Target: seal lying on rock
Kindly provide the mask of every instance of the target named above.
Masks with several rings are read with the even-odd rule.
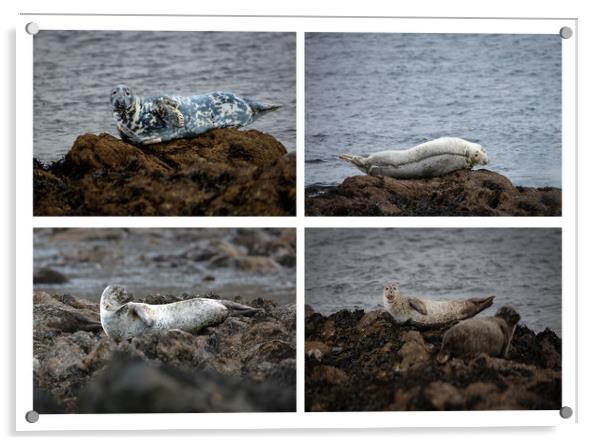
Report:
[[[177,329],[194,333],[199,331],[206,327],[222,323],[230,315],[251,315],[259,310],[226,300],[216,300],[205,298],[198,298],[160,305],[151,305],[143,303],[132,302],[132,297],[122,286],[110,285],[102,293],[100,304],[100,314],[102,327],[107,335],[117,341],[125,340],[142,334],[146,332],[158,332]]]
[[[110,100],[119,133],[123,140],[133,144],[144,145],[170,141],[174,139],[194,137],[215,128],[240,127],[251,124],[261,114],[281,107],[281,105],[263,103],[252,99],[244,98],[228,92],[214,92],[203,95],[185,96],[160,96],[143,98],[134,94],[131,89],[124,85],[119,85],[111,90]]]
[[[437,361],[441,364],[445,363],[453,356],[471,355],[483,352],[495,357],[507,357],[510,344],[517,324],[521,316],[512,308],[506,305],[498,310],[495,316],[462,321],[451,328],[444,334],[441,349],[437,356]]]
[[[464,140],[460,138],[445,137],[426,142],[406,150],[394,150],[377,152],[367,156],[359,156],[341,153],[340,158],[351,163],[363,172],[373,176],[378,175],[387,176],[399,179],[417,179],[441,176],[462,169],[470,169],[476,164],[486,165],[488,161],[487,153],[481,145]]]
[[[401,295],[398,283],[388,283],[384,289],[384,308],[399,322],[412,325],[419,327],[429,327],[446,324],[472,317],[492,305],[495,296],[483,298],[472,298],[460,300],[436,301],[419,298],[406,297]]]

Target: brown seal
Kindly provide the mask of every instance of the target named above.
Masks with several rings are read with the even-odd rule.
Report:
[[[480,353],[486,353],[495,357],[507,357],[510,344],[517,324],[521,316],[512,308],[507,305],[498,310],[495,316],[466,320],[459,323],[447,330],[443,337],[441,349],[437,356],[437,361],[442,364],[448,361],[451,357],[456,356],[472,355]]]

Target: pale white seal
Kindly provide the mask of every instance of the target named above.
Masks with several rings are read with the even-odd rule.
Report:
[[[513,335],[520,316],[514,309],[508,306],[504,306],[498,310],[494,317],[478,318],[462,321],[451,328],[444,334],[441,349],[437,356],[437,361],[442,364],[446,362],[453,356],[473,355],[480,353],[486,353],[495,357],[507,357],[508,352]]]
[[[107,335],[117,341],[125,340],[142,334],[146,332],[158,332],[176,329],[194,333],[198,332],[204,328],[222,323],[231,313],[238,315],[245,315],[255,313],[256,309],[240,304],[225,300],[215,300],[207,298],[196,298],[167,304],[153,305],[131,301],[133,297],[122,286],[110,285],[102,293],[100,304],[100,314],[102,327]]]
[[[406,150],[393,150],[377,152],[367,156],[359,156],[341,153],[340,158],[351,163],[363,172],[374,176],[378,175],[387,176],[399,179],[415,179],[437,177],[462,169],[470,169],[477,164],[486,165],[489,161],[485,149],[479,144],[467,141],[460,138],[444,137],[423,143]]]
[[[388,283],[384,289],[384,307],[393,317],[397,321],[404,324],[408,324],[420,327],[428,327],[444,325],[450,323],[472,317],[492,305],[495,296],[483,298],[471,298],[458,300],[440,301],[409,297],[401,295],[398,283]]]

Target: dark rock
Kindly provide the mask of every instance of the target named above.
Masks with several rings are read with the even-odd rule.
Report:
[[[220,325],[209,328],[197,335],[175,330],[161,333],[147,333],[129,340],[116,343],[105,335],[99,322],[98,304],[73,296],[36,292],[34,298],[34,383],[40,390],[38,404],[48,406],[48,396],[57,402],[58,408],[66,413],[89,412],[162,412],[295,411],[296,360],[295,345],[296,326],[295,305],[275,306],[271,301],[259,299],[244,303],[261,310],[251,317],[230,317]],[[150,304],[165,304],[197,297],[199,295],[149,295],[135,299]]]
[[[313,411],[447,410],[540,409],[559,409],[561,405],[561,371],[560,338],[549,329],[536,334],[524,326],[517,327],[508,359],[490,357],[484,353],[463,359],[454,358],[442,366],[435,361],[446,328],[417,330],[397,323],[383,311],[350,311],[344,310],[328,316],[313,312],[306,313],[305,341],[306,357],[305,377],[306,385],[305,391],[306,409]]]
[[[36,216],[98,215],[121,216],[143,216],[166,215],[177,216],[200,215],[224,215],[289,216],[295,214],[296,177],[295,156],[286,153],[284,146],[271,136],[254,130],[216,129],[192,139],[178,140],[139,148],[107,134],[96,135],[88,134],[78,137],[65,158],[48,166],[34,161],[34,212]]]
[[[217,374],[202,372],[191,373],[165,363],[154,363],[125,354],[115,354],[104,370],[98,372],[85,387],[79,399],[79,413],[166,413],[213,412],[294,411],[294,398],[291,393],[294,389],[283,387],[273,384],[250,385],[238,379],[229,379]]]
[[[561,216],[561,189],[549,187],[541,188],[516,187],[504,176],[488,170],[459,170],[448,175],[428,179],[400,180],[388,177],[376,176],[357,176],[346,178],[344,182],[335,187],[308,190],[306,197],[306,214],[312,216],[517,216]]]

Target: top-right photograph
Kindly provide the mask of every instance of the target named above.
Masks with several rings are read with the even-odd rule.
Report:
[[[499,34],[305,33],[305,207],[307,216],[562,216],[562,48],[560,35]]]

